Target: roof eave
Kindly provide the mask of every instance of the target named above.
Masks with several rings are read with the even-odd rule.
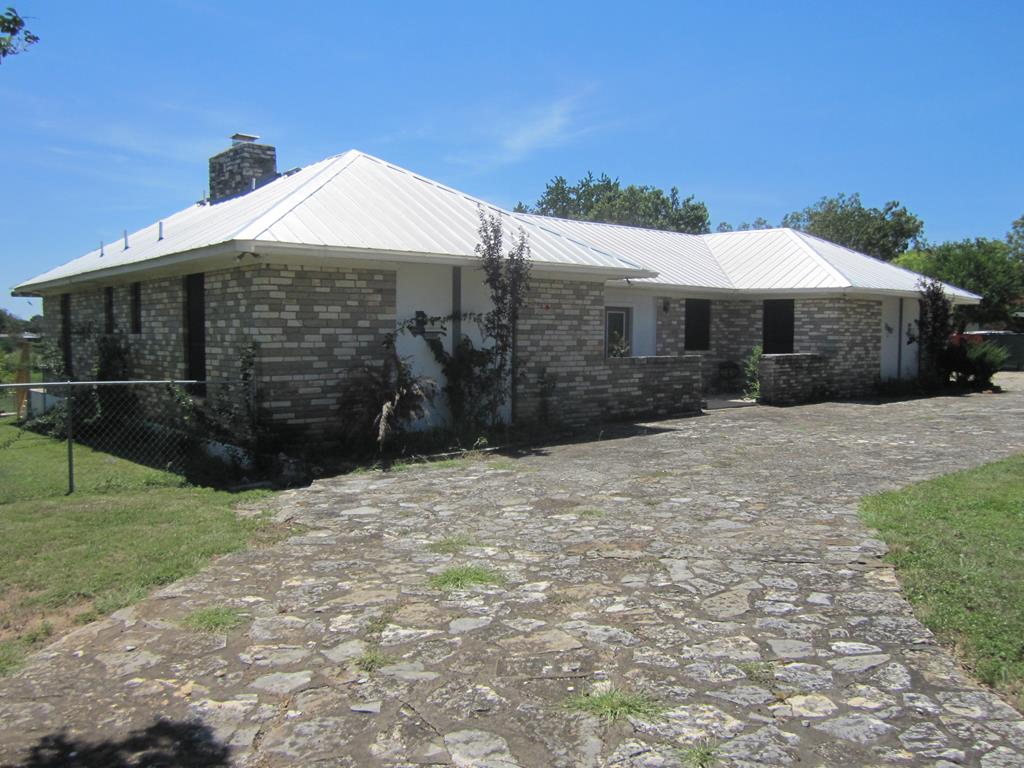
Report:
[[[411,251],[393,251],[365,248],[289,243],[259,240],[232,240],[218,244],[144,260],[42,281],[31,280],[20,284],[11,291],[14,296],[39,296],[75,286],[89,284],[144,273],[174,273],[201,266],[230,266],[232,258],[248,253],[257,254],[261,256],[286,258],[299,256],[316,260],[333,256],[387,262],[412,262],[442,264],[461,266],[478,262],[478,256]],[[533,261],[530,267],[539,272],[586,276],[596,280],[655,278],[658,273],[647,269],[624,267],[620,268],[591,265],[541,261]]]
[[[609,286],[635,288],[672,295],[695,294],[712,294],[735,297],[749,296],[754,298],[766,295],[799,296],[866,296],[920,299],[920,293],[915,290],[872,288],[849,286],[831,286],[807,288],[732,288],[679,284],[648,280],[633,282],[616,280],[609,283]],[[954,305],[975,305],[981,302],[981,297],[959,289],[962,293],[956,293],[948,289],[946,294]]]
[[[222,260],[229,265],[231,259],[246,251],[237,249],[236,241],[229,241],[189,250],[177,252],[163,256],[96,269],[47,280],[29,280],[12,288],[12,296],[39,296],[73,286],[94,283],[140,273],[156,273],[179,272],[183,266]]]

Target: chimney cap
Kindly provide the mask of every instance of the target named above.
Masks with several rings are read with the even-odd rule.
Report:
[[[240,132],[234,134],[230,137],[234,144],[246,143],[250,143],[254,142],[260,138],[258,135],[242,133]]]

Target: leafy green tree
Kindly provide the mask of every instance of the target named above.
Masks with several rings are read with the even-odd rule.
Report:
[[[706,205],[691,196],[681,199],[677,187],[672,187],[668,193],[657,187],[645,185],[624,185],[604,174],[598,177],[589,173],[575,184],[570,184],[561,176],[552,179],[535,205],[531,207],[520,202],[516,207],[516,211],[577,220],[609,223],[696,234],[703,234],[710,231],[710,221]]]
[[[881,209],[864,207],[858,193],[847,195],[841,193],[834,197],[824,197],[812,206],[786,215],[782,222],[782,226],[800,230],[886,261],[893,261],[919,240],[924,222],[896,201],[887,202]]]
[[[757,217],[751,222],[744,221],[735,227],[731,224],[723,221],[718,224],[716,231],[720,233],[722,232],[743,231],[772,229],[773,225],[763,217]]]
[[[5,13],[0,13],[0,63],[5,58],[25,51],[29,47],[39,41],[38,36],[26,29],[24,20],[13,7],[8,7]]]
[[[1024,264],[1024,214],[1013,222],[1010,232],[1008,232],[1006,240],[1010,248],[1012,256],[1018,261]]]
[[[948,382],[950,373],[948,352],[950,335],[953,327],[952,314],[952,304],[939,280],[922,278],[917,282],[920,296],[920,314],[916,329],[912,325],[908,325],[908,341],[918,341],[922,356],[919,374],[922,381],[929,386],[936,386]]]
[[[958,307],[957,315],[959,323],[974,322],[981,324],[1004,324],[1009,322],[1015,306],[1024,294],[1024,263],[1014,257],[1010,245],[1000,240],[976,238],[930,246],[903,254],[894,262],[899,266],[966,289],[982,296],[982,302],[978,306]]]
[[[28,322],[16,316],[7,309],[0,308],[0,334],[15,334],[23,332],[26,328]]]

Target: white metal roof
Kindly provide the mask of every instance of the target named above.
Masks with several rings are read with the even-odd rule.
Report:
[[[507,238],[521,229],[528,235],[533,262],[552,268],[583,269],[598,276],[637,277],[654,275],[654,271],[556,232],[513,217],[508,212],[373,157],[353,150],[307,166],[240,197],[213,204],[197,204],[128,235],[128,249],[120,237],[81,257],[19,285],[14,291],[28,293],[75,279],[87,279],[107,270],[155,266],[162,258],[231,243],[245,244],[243,250],[270,244],[345,250],[348,254],[394,253],[417,259],[444,257],[472,259],[478,242],[479,208],[502,219]]]
[[[657,272],[656,282],[679,286],[730,289],[734,287],[705,241],[701,237],[673,232],[645,229],[621,225],[579,221],[524,214],[513,214],[517,218],[565,235],[649,267]]]
[[[472,259],[478,242],[479,209],[500,217],[509,236],[521,229],[529,236],[532,259],[538,267],[585,272],[598,279],[631,279],[641,284],[713,291],[916,293],[919,275],[815,237],[785,228],[696,235],[508,212],[377,158],[353,150],[310,165],[244,195],[215,204],[197,204],[129,235],[127,249],[120,238],[79,258],[17,286],[15,292],[29,294],[79,280],[100,279],[104,274],[150,268],[220,250],[314,251],[323,256],[420,259]],[[946,286],[955,301],[975,303],[980,297],[956,287]]]
[[[650,268],[658,273],[656,277],[630,281],[635,284],[669,287],[758,292],[824,292],[897,293],[916,295],[921,275],[808,234],[784,228],[695,235],[592,222],[559,219],[535,215],[513,214],[518,218],[555,231]],[[947,292],[957,302],[974,303],[981,297],[954,286],[946,285]]]

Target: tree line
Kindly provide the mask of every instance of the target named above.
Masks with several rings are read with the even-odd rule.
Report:
[[[1012,223],[1005,239],[977,238],[931,244],[924,237],[924,221],[898,201],[889,201],[880,207],[865,206],[858,193],[841,193],[785,215],[776,226],[763,217],[735,225],[724,222],[717,224],[717,232],[752,230],[786,227],[804,232],[976,293],[984,298],[979,306],[961,309],[961,321],[1024,329],[1024,320],[1014,314],[1024,307],[1024,214]],[[675,186],[668,191],[649,185],[623,185],[617,178],[589,173],[573,185],[560,175],[551,180],[534,205],[517,203],[516,211],[576,220],[617,224],[694,234],[710,234],[711,222],[707,206],[692,195],[683,198]]]

